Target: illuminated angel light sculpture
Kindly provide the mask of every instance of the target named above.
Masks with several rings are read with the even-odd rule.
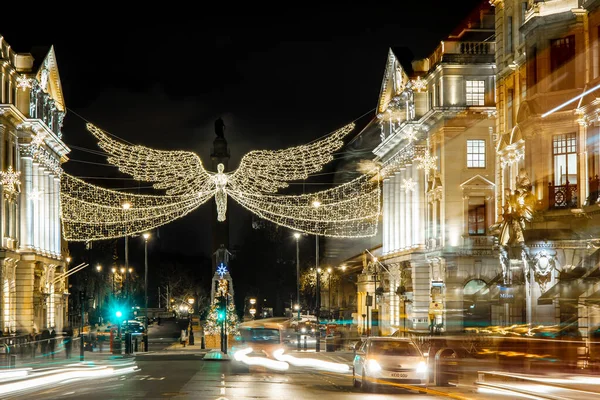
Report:
[[[333,153],[343,146],[343,138],[354,129],[354,124],[350,124],[321,139],[308,144],[275,151],[259,150],[249,152],[242,158],[239,167],[232,172],[226,173],[222,164],[218,164],[216,173],[205,170],[199,156],[192,152],[155,150],[147,147],[122,143],[92,124],[87,124],[87,128],[98,140],[99,146],[109,154],[108,161],[138,181],[153,182],[153,188],[166,191],[161,195],[139,195],[101,188],[64,173],[61,180],[61,217],[65,239],[72,241],[98,240],[120,237],[146,231],[170,222],[191,212],[215,196],[219,221],[225,221],[228,196],[249,210],[263,218],[295,230],[312,234],[335,237],[366,237],[375,235],[380,211],[380,188],[378,172],[364,174],[349,182],[327,190],[301,195],[280,195],[277,191],[288,186],[291,181],[306,179],[310,174],[320,171],[325,164],[333,160]]]

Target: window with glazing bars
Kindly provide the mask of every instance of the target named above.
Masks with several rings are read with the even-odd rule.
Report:
[[[467,168],[485,168],[485,140],[467,140]]]
[[[466,80],[466,106],[485,106],[485,81]]]
[[[554,185],[560,185],[573,184],[577,184],[577,152],[576,133],[568,133],[566,134],[558,134],[553,136],[553,154],[554,176]]]

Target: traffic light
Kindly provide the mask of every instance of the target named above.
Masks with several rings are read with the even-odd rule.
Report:
[[[119,310],[118,309],[115,313],[115,316],[120,319],[122,316],[122,312]]]
[[[225,320],[226,316],[226,301],[224,296],[220,296],[219,299],[217,311],[217,318],[220,322]]]

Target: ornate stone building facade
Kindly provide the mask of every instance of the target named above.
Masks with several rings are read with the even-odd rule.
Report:
[[[61,163],[66,161],[69,150],[61,140],[63,120],[66,113],[60,80],[53,48],[37,59],[30,53],[16,53],[0,35],[0,157],[1,169],[0,240],[0,331],[4,334],[26,333],[52,326],[61,329],[66,322],[68,288],[65,274],[67,266],[63,256],[65,252],[61,234],[59,196]]]
[[[528,175],[536,201],[535,214],[525,228],[522,249],[512,248],[507,267],[517,275],[508,278],[523,300],[516,305],[520,312],[511,319],[535,325],[552,325],[572,337],[576,331],[589,342],[600,325],[600,318],[595,310],[600,295],[598,250],[600,243],[599,175],[600,171],[600,88],[600,1],[569,0],[523,1],[496,0],[491,2],[495,8],[496,22],[498,117],[497,164],[497,209],[499,215],[516,187],[518,174],[521,170]]]
[[[381,168],[383,183],[383,235],[381,256],[367,261],[358,280],[358,302],[372,305],[365,312],[368,325],[377,326],[377,333],[387,334],[399,329],[425,333],[433,331],[462,331],[465,326],[492,322],[492,309],[488,299],[489,287],[499,275],[498,259],[493,251],[493,238],[488,235],[486,228],[494,222],[495,166],[494,146],[495,112],[494,18],[489,3],[475,11],[469,22],[443,41],[429,57],[408,64],[398,59],[398,51],[390,49],[377,110],[381,142],[374,151]]]

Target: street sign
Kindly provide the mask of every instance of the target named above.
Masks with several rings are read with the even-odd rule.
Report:
[[[499,296],[499,303],[500,305],[509,304],[514,304],[515,297],[514,288],[511,286],[500,286],[499,289],[500,289]]]

